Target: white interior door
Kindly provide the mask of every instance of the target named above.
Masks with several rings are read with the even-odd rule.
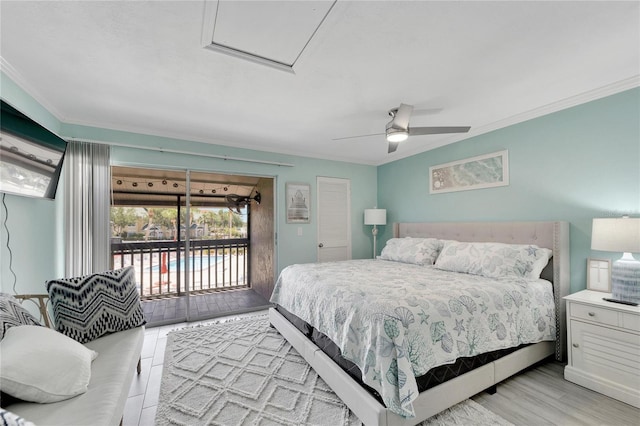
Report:
[[[343,260],[348,260],[352,258],[351,241],[351,221],[350,206],[351,196],[349,179],[322,177],[317,177],[317,195],[318,229],[317,237],[318,243],[317,260],[321,262]]]

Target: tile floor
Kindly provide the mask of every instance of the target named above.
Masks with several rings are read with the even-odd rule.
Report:
[[[123,420],[123,426],[153,426],[158,402],[165,349],[167,340],[167,334],[172,330],[188,326],[209,323],[230,318],[238,318],[267,313],[267,310],[260,310],[247,313],[229,315],[188,323],[180,323],[149,328],[145,332],[145,339],[142,351],[142,371],[140,375],[134,374],[125,408]]]

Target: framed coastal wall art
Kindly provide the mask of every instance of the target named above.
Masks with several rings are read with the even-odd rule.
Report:
[[[501,151],[429,167],[429,177],[430,193],[433,194],[505,186],[509,185],[508,150]]]
[[[303,183],[286,183],[286,223],[310,223],[310,213],[311,209],[310,200],[310,185]]]
[[[611,259],[601,259],[587,258],[587,289],[590,290],[599,291],[609,293],[611,292]]]

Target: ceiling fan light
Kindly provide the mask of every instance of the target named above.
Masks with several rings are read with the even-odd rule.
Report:
[[[386,138],[388,142],[401,142],[405,141],[408,137],[409,136],[408,131],[395,129],[388,129],[386,134]]]

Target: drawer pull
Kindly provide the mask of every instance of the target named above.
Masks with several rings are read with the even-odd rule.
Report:
[[[575,348],[579,348],[579,344],[575,343],[574,343],[571,345]]]
[[[587,314],[591,317],[594,317],[596,315],[595,312],[590,312]]]

